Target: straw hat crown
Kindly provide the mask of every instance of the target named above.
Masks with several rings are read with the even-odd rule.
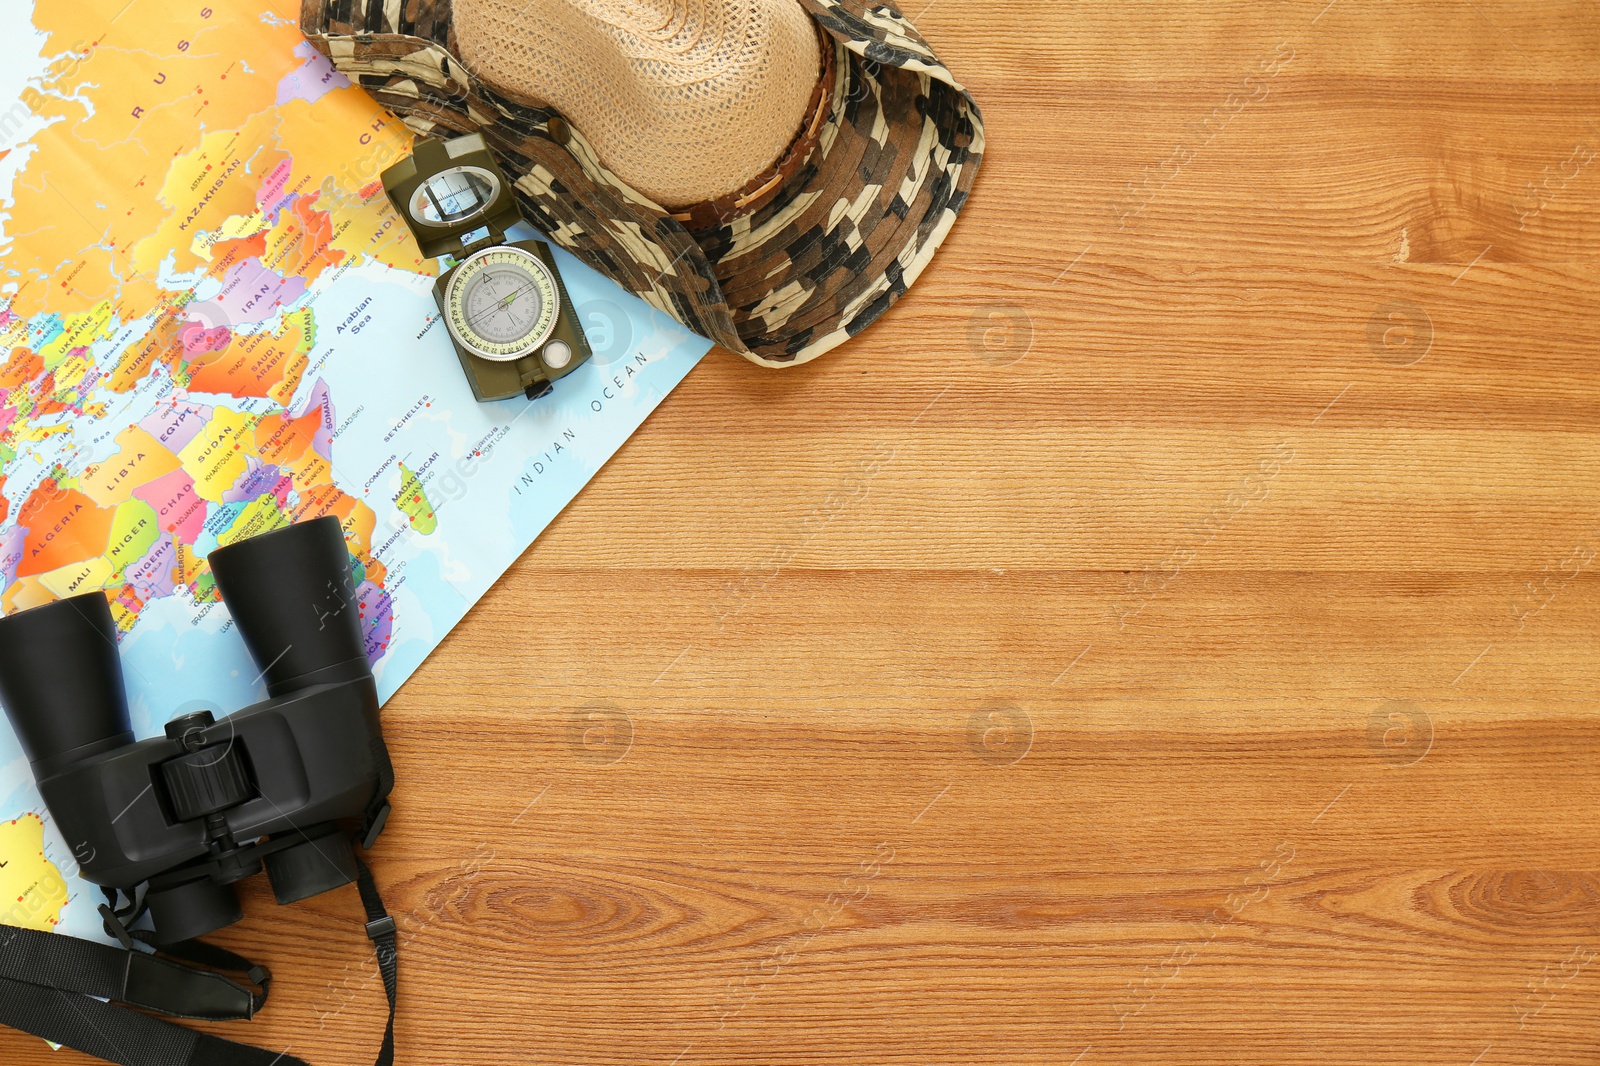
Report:
[[[463,59],[497,90],[530,103],[555,108],[583,132],[603,165],[628,185],[670,210],[713,199],[737,190],[773,164],[799,131],[820,69],[820,45],[813,19],[796,0],[455,0],[453,29]]]

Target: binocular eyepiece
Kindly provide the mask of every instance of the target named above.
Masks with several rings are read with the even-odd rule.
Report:
[[[232,884],[265,869],[279,904],[294,902],[355,880],[357,868],[352,833],[369,846],[381,830],[393,777],[379,722],[378,704],[341,525],[329,516],[216,548],[208,560],[223,600],[267,684],[269,699],[219,719],[204,710],[168,722],[164,736],[134,740],[117,647],[117,630],[104,593],[88,593],[0,618],[0,697],[47,806],[90,881],[135,895],[142,884],[157,941],[170,942],[202,935],[242,917]]]

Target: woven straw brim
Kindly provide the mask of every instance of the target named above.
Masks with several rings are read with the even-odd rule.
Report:
[[[449,0],[304,0],[301,26],[314,46],[421,135],[444,136],[481,131],[515,185],[526,216],[555,242],[695,331],[763,365],[782,366],[808,361],[855,335],[880,316],[921,274],[965,203],[982,157],[983,124],[976,104],[906,20],[887,7],[832,0],[800,0],[835,43],[836,55],[831,110],[811,156],[770,203],[721,225],[689,232],[665,210],[607,172],[581,134],[555,112],[510,100],[486,85],[456,59],[450,36]]]

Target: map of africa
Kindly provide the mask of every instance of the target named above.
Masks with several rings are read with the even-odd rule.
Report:
[[[156,736],[172,715],[203,706],[226,714],[265,695],[208,572],[212,549],[293,522],[334,514],[344,526],[369,654],[385,700],[710,346],[558,250],[562,273],[596,355],[540,402],[475,403],[430,297],[437,264],[424,260],[381,192],[380,171],[410,151],[410,132],[335,71],[299,34],[293,0],[228,3],[105,2],[6,4],[0,15],[0,613],[99,589],[111,600],[136,733]],[[75,877],[72,847],[54,831],[11,730],[0,726],[0,891],[22,908],[2,921],[99,937],[98,890]]]

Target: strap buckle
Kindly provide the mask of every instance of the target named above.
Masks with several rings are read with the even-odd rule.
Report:
[[[136,950],[134,941],[123,923],[113,910],[108,904],[101,904],[97,909],[103,920],[103,927],[106,933],[118,940],[124,949],[131,951]]]
[[[397,931],[397,926],[393,916],[385,915],[380,918],[367,922],[365,926],[366,932],[370,940],[377,941],[383,937],[394,936]]]
[[[391,812],[391,804],[386,799],[369,813],[367,824],[363,827],[363,834],[360,840],[363,850],[370,850],[383,830]]]

